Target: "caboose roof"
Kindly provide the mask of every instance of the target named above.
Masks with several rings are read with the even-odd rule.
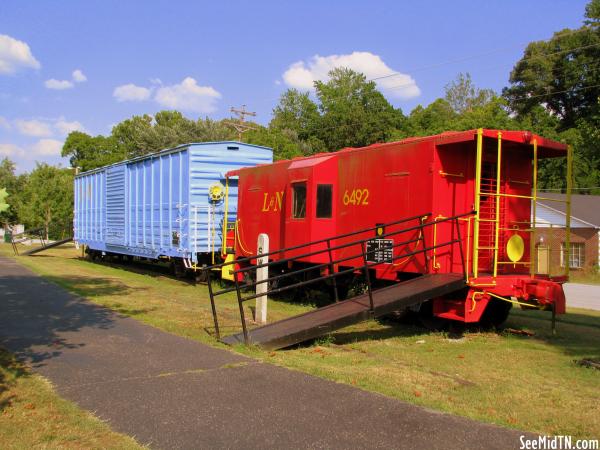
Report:
[[[465,142],[474,142],[477,138],[477,129],[463,131],[450,131],[435,135],[406,138],[398,141],[383,143],[377,143],[363,147],[348,147],[332,153],[321,153],[309,156],[294,158],[291,160],[279,160],[272,164],[286,164],[292,162],[295,164],[299,161],[307,161],[303,164],[310,164],[311,160],[333,155],[337,153],[356,152],[400,145],[411,145],[417,143],[432,143],[435,145],[447,145]],[[484,140],[497,140],[499,131],[502,133],[502,141],[525,146],[532,148],[534,140],[537,140],[538,150],[538,157],[543,158],[566,156],[567,149],[567,145],[559,142],[548,139],[528,131],[501,130],[491,129],[483,129],[483,134]],[[245,168],[228,172],[226,176],[238,176]]]

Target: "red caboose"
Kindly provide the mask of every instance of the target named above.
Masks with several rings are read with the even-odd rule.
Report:
[[[238,206],[235,238],[230,239],[236,258],[255,255],[258,233],[268,233],[272,252],[365,229],[365,236],[372,236],[370,254],[379,256],[381,263],[372,271],[376,279],[397,282],[425,273],[464,273],[468,288],[452,295],[433,299],[430,310],[434,316],[466,322],[478,322],[486,310],[495,309],[495,322],[503,321],[513,303],[542,307],[552,307],[556,313],[565,313],[565,299],[561,284],[567,278],[555,279],[535,274],[535,262],[531,258],[534,241],[531,219],[537,193],[537,164],[539,158],[568,157],[568,146],[524,131],[503,131],[482,129],[415,138],[284,161],[230,172],[227,177],[238,177]],[[323,265],[331,255],[320,253],[288,260],[295,255],[310,253],[310,248],[271,254],[271,261],[285,258],[287,270],[296,265]],[[393,236],[386,239],[398,221],[412,217],[430,227],[410,227],[404,237],[406,246],[395,246]],[[364,264],[349,258],[335,266],[334,271]],[[333,260],[343,260],[349,249],[339,248],[333,252]],[[436,244],[458,240],[458,245],[440,246]],[[427,247],[432,251],[419,253],[419,246]],[[450,222],[444,221],[451,216],[458,220]]]

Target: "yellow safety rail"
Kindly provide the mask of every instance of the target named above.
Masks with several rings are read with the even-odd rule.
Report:
[[[224,212],[223,226],[222,237],[222,255],[226,255],[226,246],[228,227],[228,212],[229,190],[229,179],[230,178],[226,177],[225,182],[225,189]]]
[[[506,264],[521,265],[529,265],[531,278],[535,276],[536,268],[534,263],[535,243],[535,222],[537,201],[542,200],[566,203],[566,232],[564,256],[565,264],[565,274],[569,276],[570,264],[570,234],[571,212],[572,171],[573,159],[572,148],[568,146],[567,157],[567,179],[566,200],[562,200],[538,196],[537,188],[538,180],[538,139],[533,139],[532,195],[523,195],[501,193],[502,133],[498,132],[497,143],[496,192],[485,192],[485,196],[493,196],[495,200],[495,219],[481,218],[481,184],[483,157],[483,129],[479,128],[477,132],[475,183],[475,212],[473,231],[473,252],[472,260],[473,278],[477,278],[479,274],[479,254],[481,250],[493,250],[493,265],[492,269],[494,281],[498,274],[498,266]],[[522,229],[516,228],[519,232],[530,232],[530,262],[514,261],[499,261],[499,232],[507,228],[502,228],[500,218],[500,198],[520,198],[532,200],[532,213],[533,219],[527,222],[529,228]],[[480,246],[480,226],[482,222],[494,222],[494,247]],[[467,282],[469,280],[467,269]]]
[[[473,269],[474,277],[477,278],[478,274],[479,235],[480,215],[480,200],[481,178],[482,165],[483,143],[483,129],[481,128],[477,130],[477,142],[476,165],[475,194],[475,209],[476,213],[474,221],[473,253]]]
[[[537,139],[534,139],[533,146],[533,184],[532,189],[533,193],[532,212],[532,221],[536,221],[537,207],[537,175],[538,153]],[[535,225],[531,224],[530,245],[530,276],[533,278],[535,275],[537,267],[533,262],[534,261],[533,257],[535,250]]]
[[[572,166],[573,162],[572,147],[568,146],[568,153],[567,160],[568,158],[567,169],[567,181],[566,204],[566,224],[565,254],[566,258],[565,265],[565,275],[569,277],[570,265],[570,236],[571,214],[571,201],[572,179]]]
[[[495,228],[494,251],[494,257],[493,274],[494,280],[497,276],[498,261],[499,249],[499,239],[500,217],[500,207],[501,173],[502,142],[502,133],[498,131],[497,157],[496,184],[495,213]]]

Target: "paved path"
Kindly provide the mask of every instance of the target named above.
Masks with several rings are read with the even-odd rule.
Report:
[[[575,307],[596,310],[600,310],[600,285],[589,285],[573,283],[566,283],[564,287],[567,303],[567,307]]]
[[[59,394],[108,421],[113,429],[130,435],[153,448],[328,448],[362,448],[465,449],[470,448],[503,449],[518,448],[520,432],[482,424],[465,419],[432,411],[358,389],[267,364],[166,333],[75,297],[53,284],[45,281],[11,260],[0,258],[0,344],[31,362],[35,370],[52,381]]]

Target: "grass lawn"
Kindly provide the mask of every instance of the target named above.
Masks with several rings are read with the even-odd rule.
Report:
[[[575,270],[572,270],[570,274],[570,281],[576,283],[596,285],[600,285],[600,272],[583,272]]]
[[[584,438],[600,437],[600,371],[575,365],[574,360],[586,357],[600,357],[600,312],[571,309],[567,315],[559,316],[557,337],[550,333],[550,313],[513,310],[507,327],[532,331],[534,336],[489,332],[469,332],[461,339],[448,339],[444,333],[432,333],[411,325],[384,321],[371,321],[341,330],[311,345],[275,352],[266,352],[256,348],[236,347],[236,351],[272,363],[428,407],[492,423],[540,433],[568,435]],[[18,261],[52,281],[79,295],[167,331],[223,348],[211,335],[212,317],[206,288],[136,268],[94,263],[78,259],[79,253],[71,247],[49,250],[37,257],[21,257]],[[240,331],[238,304],[232,296],[220,299],[218,309],[225,334]],[[269,300],[269,320],[275,320],[308,310],[312,306]],[[10,254],[10,246],[2,245],[0,253]]]
[[[23,449],[38,448],[42,449],[71,448],[86,448],[101,449],[105,448],[124,449],[143,449],[130,437],[113,432],[108,425],[69,402],[60,398],[53,390],[49,382],[40,376],[33,374],[25,367],[16,361],[11,354],[0,348],[0,449]]]

